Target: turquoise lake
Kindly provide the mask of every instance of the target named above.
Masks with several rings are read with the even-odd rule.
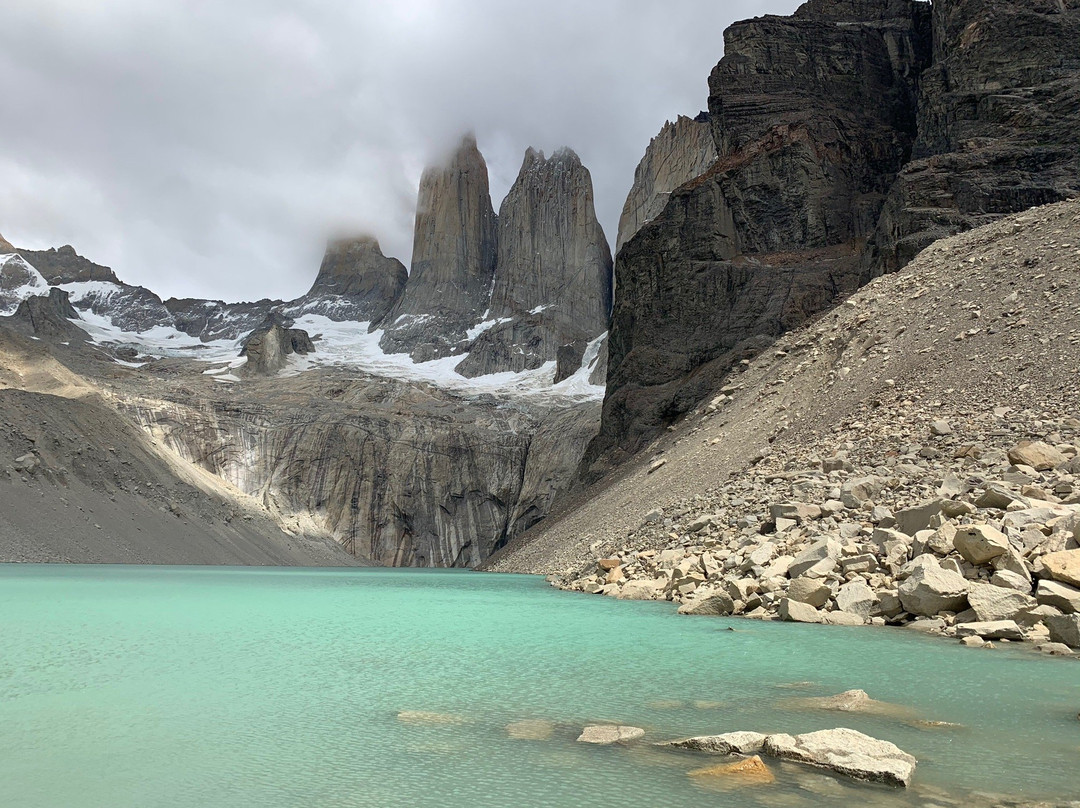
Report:
[[[685,804],[726,806],[925,805],[934,789],[999,792],[1027,798],[1080,798],[1080,664],[1013,649],[978,650],[896,629],[842,628],[676,616],[671,604],[626,602],[554,591],[539,578],[446,571],[255,569],[0,565],[0,804],[30,808],[409,806],[652,806]],[[720,760],[654,748],[646,742],[737,730],[795,733],[844,725],[893,742],[920,759],[914,787],[906,792],[852,784],[793,764],[772,765],[777,783],[720,790],[687,773]],[[802,710],[792,699],[833,694],[860,687],[874,698],[911,707],[923,718],[963,725],[930,729],[913,720]],[[584,723],[612,721],[646,728],[646,741],[625,747],[595,747],[574,741]],[[542,741],[510,738],[506,725],[531,718],[556,723],[552,735]],[[400,719],[402,710],[453,715],[453,723]]]

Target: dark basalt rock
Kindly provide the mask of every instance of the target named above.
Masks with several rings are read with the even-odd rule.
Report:
[[[21,255],[38,270],[50,285],[58,285],[76,282],[103,281],[120,284],[119,280],[109,267],[99,265],[77,254],[72,246],[66,245],[59,248],[52,248],[43,251],[17,250]]]
[[[408,352],[415,361],[424,361],[464,352],[469,347],[465,332],[482,320],[487,306],[497,258],[496,218],[490,199],[487,166],[472,135],[465,137],[447,165],[427,169],[422,176],[418,197],[411,271],[404,292],[383,321],[385,332],[379,343],[385,351],[392,353]]]
[[[186,298],[182,299],[170,298],[164,302],[178,330],[206,341],[221,339],[237,339],[259,327],[271,312],[280,309],[285,305],[282,301],[266,299],[253,302],[229,303],[218,300],[214,301]]]
[[[19,333],[53,341],[89,342],[88,334],[70,321],[81,317],[71,303],[67,291],[55,287],[49,289],[48,294],[26,298],[19,305],[15,313],[1,322]]]
[[[930,61],[929,6],[907,0],[819,0],[804,5],[792,18],[766,17],[735,24],[725,34],[725,55],[710,77],[709,114],[719,158],[709,171],[673,192],[663,212],[628,241],[616,259],[616,297],[609,342],[608,386],[601,431],[585,458],[587,474],[597,474],[644,446],[659,430],[694,406],[734,362],[854,290],[861,279],[861,247],[873,232],[890,186],[909,155],[916,136],[917,77]]]
[[[557,354],[554,382],[556,384],[570,377],[580,369],[588,343],[585,339],[576,341],[559,347]]]
[[[409,274],[401,261],[384,256],[377,240],[368,236],[331,241],[328,246],[316,280],[307,294],[292,305],[306,313],[320,314],[339,321],[368,321],[376,328],[403,293]]]
[[[301,329],[291,328],[292,322],[278,313],[274,312],[267,316],[261,325],[244,339],[240,355],[248,358],[247,363],[241,367],[241,372],[247,375],[273,375],[287,365],[287,356],[294,354],[305,355],[316,351],[309,334]]]
[[[865,260],[867,278],[900,268],[934,240],[987,223],[1005,215],[1080,195],[1080,0],[1016,0],[988,3],[977,0],[938,0],[933,5],[934,63],[922,78],[914,158],[900,174],[890,194]]]

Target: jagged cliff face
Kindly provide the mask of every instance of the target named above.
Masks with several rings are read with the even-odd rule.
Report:
[[[725,33],[726,53],[710,77],[710,118],[719,160],[704,174],[673,192],[662,213],[638,232],[621,250],[616,269],[616,297],[609,343],[609,375],[602,430],[586,457],[589,474],[599,474],[642,447],[665,425],[695,404],[733,364],[858,287],[862,245],[873,231],[890,185],[909,155],[916,136],[917,77],[929,62],[929,9],[924,4],[897,0],[805,4],[793,18],[765,17],[734,25]]]
[[[707,113],[692,119],[681,115],[674,123],[667,122],[656,137],[652,139],[636,169],[632,188],[627,197],[619,222],[615,253],[646,224],[660,214],[666,205],[671,192],[688,181],[701,175],[715,162],[717,154]]]
[[[53,248],[43,251],[19,250],[20,254],[36,268],[51,285],[55,285],[79,282],[102,281],[120,284],[119,280],[109,267],[99,265],[77,254],[72,246],[66,245],[59,248]]]
[[[397,301],[405,287],[408,273],[401,261],[384,256],[375,237],[364,236],[355,238],[336,240],[329,244],[316,280],[306,296],[304,310],[313,311],[321,303],[323,308],[335,307],[336,319],[364,321],[377,325]]]
[[[890,195],[865,264],[868,276],[902,267],[932,241],[1031,207],[1080,195],[1080,2],[1076,0],[1019,0],[989,3],[972,0],[939,0],[933,5],[934,65],[922,76],[915,160],[903,169]]]
[[[381,345],[387,352],[407,352],[418,362],[460,353],[467,347],[467,330],[482,320],[488,303],[497,257],[496,217],[490,199],[487,167],[474,138],[470,136],[465,138],[446,166],[428,169],[421,179],[416,216],[412,265],[409,281],[401,298],[386,317]]]
[[[556,359],[560,347],[579,340],[590,341],[606,330],[610,311],[612,290],[612,259],[607,241],[595,213],[591,175],[571,149],[561,149],[549,158],[530,148],[526,153],[519,175],[500,209],[498,220],[498,257],[487,317],[497,323],[483,332],[469,348],[469,356],[458,368],[458,372],[471,377],[492,373],[533,369]]]
[[[195,400],[174,390],[157,399],[130,399],[124,410],[159,440],[186,459],[258,498],[284,525],[302,529],[306,524],[334,535],[350,553],[394,566],[471,566],[546,515],[555,496],[568,486],[584,446],[595,432],[598,410],[593,404],[551,409],[508,405],[492,399],[467,401],[434,388],[392,380],[318,373],[311,376],[246,381],[244,391],[227,387]]]

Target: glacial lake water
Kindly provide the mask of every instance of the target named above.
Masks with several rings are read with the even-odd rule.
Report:
[[[443,571],[241,569],[0,565],[0,805],[24,808],[255,808],[339,806],[618,806],[705,805],[787,808],[820,805],[926,805],[933,790],[1003,792],[1027,798],[1080,798],[1080,664],[1014,650],[977,650],[895,629],[854,629],[676,616],[671,604],[626,602],[554,591],[538,578]],[[687,773],[719,760],[650,746],[596,747],[574,741],[584,723],[613,720],[646,728],[646,741],[745,729],[796,733],[845,725],[894,742],[920,759],[912,790],[859,786],[793,764],[771,765],[779,778],[773,785],[719,788]],[[961,728],[929,729],[907,719],[802,710],[792,699],[833,694],[860,687],[877,699],[911,707],[924,719],[962,724]],[[547,739],[511,739],[505,727],[523,719],[555,722]],[[455,715],[454,723],[400,719],[401,710]]]

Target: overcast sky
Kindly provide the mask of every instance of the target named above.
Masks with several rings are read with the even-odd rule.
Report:
[[[548,0],[92,0],[5,0],[0,55],[0,233],[19,247],[40,248],[71,243],[85,256],[113,267],[124,281],[148,285],[160,294],[238,299],[298,296],[311,284],[330,232],[371,232],[387,252],[409,265],[416,190],[424,165],[472,129],[487,160],[496,210],[520,167],[525,148],[574,147],[593,175],[600,220],[611,243],[637,160],[665,120],[706,108],[708,74],[722,54],[722,30],[733,20],[768,13],[791,13],[795,0]]]

